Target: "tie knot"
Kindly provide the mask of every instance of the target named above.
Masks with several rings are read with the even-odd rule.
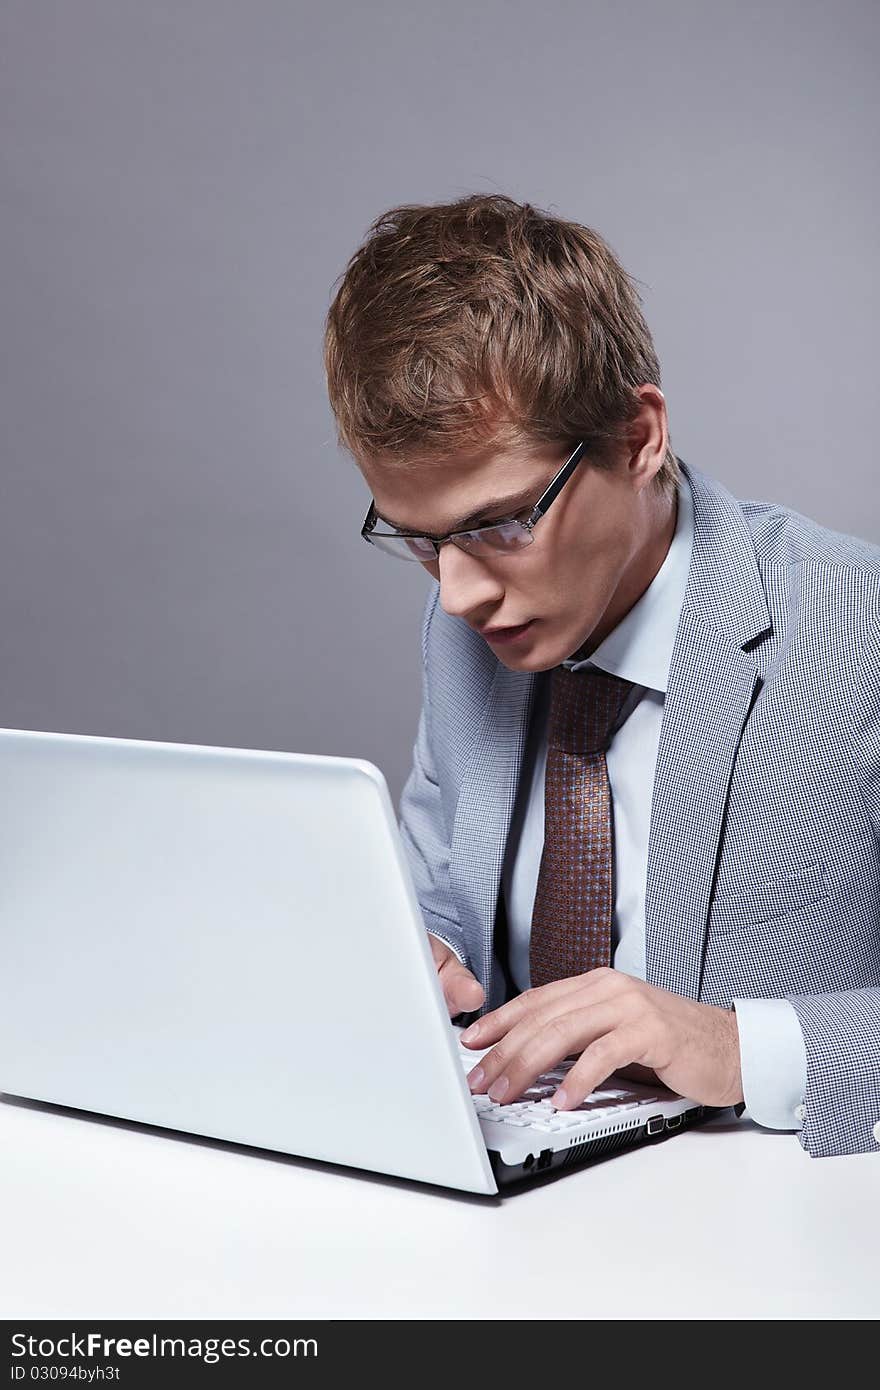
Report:
[[[609,737],[626,698],[635,684],[591,666],[575,672],[560,665],[552,672],[550,708],[548,723],[548,742],[565,752],[578,755],[602,752],[607,746]]]

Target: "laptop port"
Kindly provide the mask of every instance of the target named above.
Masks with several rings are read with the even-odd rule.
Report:
[[[549,1168],[552,1162],[553,1152],[551,1149],[546,1149],[540,1152],[537,1164],[537,1170],[541,1170]]]
[[[682,1123],[682,1118],[681,1114],[666,1118],[665,1127],[667,1131],[674,1130],[680,1127]]]
[[[524,1170],[528,1170],[532,1168],[535,1162],[535,1156],[532,1154],[528,1154],[525,1159],[522,1166]]]
[[[656,1116],[648,1119],[646,1126],[646,1132],[650,1137],[662,1132],[665,1126],[665,1120],[663,1116]]]

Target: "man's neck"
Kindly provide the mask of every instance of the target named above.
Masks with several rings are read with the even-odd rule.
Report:
[[[577,661],[588,659],[603,641],[617,626],[650,586],[664,562],[676,531],[678,515],[678,491],[670,498],[665,500],[665,517],[662,522],[653,532],[630,575],[625,577],[596,627],[589,637],[569,659]]]

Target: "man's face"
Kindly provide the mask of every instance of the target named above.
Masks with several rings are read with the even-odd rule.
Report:
[[[607,472],[591,465],[587,454],[533,531],[533,543],[514,553],[482,555],[465,552],[450,542],[442,546],[438,559],[424,566],[440,584],[440,601],[446,613],[461,618],[482,635],[500,661],[511,669],[531,672],[550,669],[586,645],[591,651],[627,612],[652,579],[668,547],[674,525],[674,507],[650,486],[656,467],[633,467],[628,455]],[[381,520],[403,529],[438,535],[513,515],[524,518],[567,458],[571,448],[535,447],[491,451],[407,472],[360,462]],[[492,634],[484,629],[521,628],[522,632]]]

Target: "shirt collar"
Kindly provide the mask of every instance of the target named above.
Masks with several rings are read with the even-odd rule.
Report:
[[[690,567],[694,533],[693,506],[690,484],[682,472],[678,489],[678,509],[675,533],[663,563],[649,586],[636,603],[586,660],[576,661],[569,659],[561,663],[565,668],[576,671],[592,665],[635,684],[666,693],[669,669]]]

